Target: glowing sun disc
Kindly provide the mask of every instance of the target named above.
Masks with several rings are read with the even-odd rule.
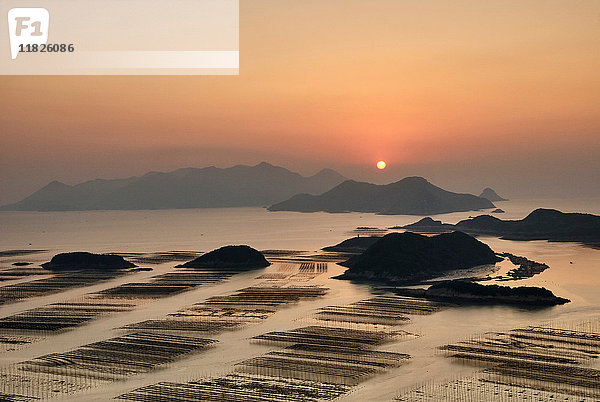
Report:
[[[378,169],[382,170],[386,168],[386,162],[384,161],[378,161],[376,165]]]

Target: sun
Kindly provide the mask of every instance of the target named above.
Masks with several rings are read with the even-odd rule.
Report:
[[[387,166],[385,161],[378,161],[376,165],[378,169],[382,170],[386,168],[386,166]]]

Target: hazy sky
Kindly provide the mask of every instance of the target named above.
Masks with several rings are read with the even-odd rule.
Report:
[[[70,184],[97,177],[108,178],[142,174],[148,171],[266,161],[308,174],[328,166],[354,178],[386,182],[417,174],[451,190],[477,192],[488,185],[509,196],[600,196],[600,0],[431,1],[423,0],[241,0],[240,25],[240,76],[123,77],[0,77],[0,203],[14,202],[56,178]],[[383,173],[375,170],[375,161],[385,159],[389,166]]]

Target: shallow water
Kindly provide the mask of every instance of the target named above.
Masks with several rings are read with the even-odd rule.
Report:
[[[314,251],[350,237],[350,232],[359,226],[386,228],[411,223],[422,217],[416,216],[383,216],[355,213],[344,214],[271,212],[258,208],[146,211],[32,212],[0,212],[0,250],[19,249],[48,249],[44,253],[0,258],[0,268],[7,268],[15,261],[43,262],[58,252],[82,250],[96,252],[161,252],[175,250],[205,251],[227,244],[248,244],[259,249],[288,249]],[[573,243],[551,243],[544,241],[520,242],[481,236],[482,241],[498,252],[508,252],[548,264],[551,268],[532,278],[502,284],[544,286],[573,301],[565,305],[542,309],[528,310],[519,308],[486,306],[449,308],[431,315],[413,317],[401,328],[419,335],[416,339],[408,339],[385,345],[381,349],[411,354],[412,358],[408,364],[376,376],[358,386],[345,400],[389,400],[406,390],[430,381],[443,381],[473,374],[475,368],[454,363],[437,353],[437,346],[467,339],[487,331],[501,331],[528,325],[577,322],[600,316],[600,251]],[[210,337],[221,341],[214,348],[180,360],[162,369],[77,394],[70,399],[106,400],[136,387],[161,381],[181,381],[229,373],[236,363],[277,348],[248,342],[249,338],[269,331],[289,329],[310,324],[312,315],[320,307],[346,304],[369,297],[371,287],[328,278],[344,270],[330,262],[329,272],[307,283],[327,286],[331,291],[324,297],[287,306],[260,323]],[[254,272],[237,275],[215,286],[204,287],[142,305],[132,311],[103,318],[20,349],[0,355],[0,361],[3,366],[52,352],[62,352],[83,344],[119,335],[117,327],[142,320],[161,317],[214,295],[226,294],[263,281],[255,278],[261,273]],[[142,272],[87,287],[30,299],[0,307],[0,318],[50,303],[74,299],[91,292],[128,282],[140,281],[171,269],[176,263],[154,265],[154,272]],[[496,203],[507,213],[496,215],[505,220],[522,218],[537,207],[552,207],[568,212],[600,213],[600,204],[595,200],[518,200]],[[454,223],[478,212],[443,214],[434,218]],[[0,286],[15,282],[0,282]]]

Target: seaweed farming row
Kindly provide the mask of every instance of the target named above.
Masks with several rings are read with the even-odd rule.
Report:
[[[6,250],[0,251],[0,258],[15,257],[46,252],[49,250],[41,249],[26,249],[28,250],[20,249],[15,249],[13,250]]]
[[[373,351],[371,348],[402,337],[403,332],[391,331],[374,331],[322,326],[308,326],[286,331],[271,332],[251,338],[255,342],[288,346],[284,350],[275,351],[238,363],[236,371],[265,376],[291,378],[352,386],[381,371],[393,366],[397,366],[410,357],[408,355],[390,352]]]
[[[297,281],[307,281],[313,279],[328,271],[326,262],[302,262],[299,267],[298,272],[289,277],[289,279]]]
[[[377,296],[345,306],[329,306],[318,311],[313,318],[323,322],[327,321],[327,325],[311,325],[284,331],[272,331],[253,337],[250,342],[261,344],[280,346],[282,348],[236,363],[234,372],[220,377],[180,383],[164,382],[139,388],[117,397],[121,399],[133,401],[157,401],[166,400],[177,401],[198,400],[253,401],[310,401],[335,399],[352,391],[353,387],[373,376],[405,363],[411,357],[406,354],[375,349],[384,344],[397,341],[411,335],[394,327],[408,319],[403,314],[428,314],[437,311],[441,307],[431,302],[395,296]],[[214,303],[228,306],[232,300],[228,298],[210,298],[204,306]],[[381,313],[398,319],[386,320],[384,326],[377,320]],[[370,325],[369,329],[348,328],[351,323]],[[252,297],[243,297],[245,301],[253,302]]]
[[[215,340],[197,337],[141,332],[135,332],[82,346],[67,352],[49,354],[10,366],[0,373],[0,383],[6,400],[13,400],[10,395],[33,399],[46,399],[52,396],[68,394],[84,390],[105,383],[123,379],[129,376],[148,372],[158,367],[172,362],[184,355],[200,351],[214,344]]]
[[[164,400],[241,400],[272,400],[317,400],[334,399],[352,391],[353,387],[373,376],[404,364],[409,358],[407,354],[378,350],[379,346],[411,335],[394,327],[407,320],[409,314],[431,314],[441,307],[433,302],[397,296],[377,296],[344,306],[330,306],[317,311],[313,318],[323,324],[306,326],[286,331],[273,331],[251,338],[253,343],[277,345],[281,348],[236,363],[232,372],[223,376],[182,383],[159,383],[136,389],[119,397],[126,400],[155,401]],[[267,283],[238,290],[231,294],[214,296],[159,319],[147,320],[127,325],[121,329],[128,332],[120,336],[84,345],[66,352],[49,354],[12,365],[0,373],[1,391],[15,399],[29,397],[46,399],[54,395],[69,394],[160,368],[183,356],[203,350],[215,342],[207,334],[236,330],[241,326],[263,320],[292,303],[318,298],[326,294],[328,288],[287,283]],[[64,322],[77,327],[80,318],[67,309],[86,308],[85,303],[106,303],[117,309],[133,308],[138,302],[162,296],[119,296],[121,292],[101,292],[87,296],[83,301],[60,303],[47,306],[66,314]],[[206,283],[202,274],[208,271],[194,270],[177,270],[181,277],[166,274],[155,277],[149,283],[168,286],[181,279],[196,286]],[[303,268],[306,274],[326,270],[326,265],[283,264],[278,272],[290,274],[289,281]],[[97,306],[99,314],[111,314],[110,308]],[[54,310],[39,312],[39,317],[49,316]],[[364,326],[368,329],[349,328],[348,324]]]
[[[316,312],[314,317],[317,321],[326,322],[327,326],[313,325],[286,331],[275,331],[252,337],[253,342],[286,346],[283,350],[270,352],[264,355],[239,363],[238,370],[246,373],[299,379],[353,386],[380,372],[402,364],[411,356],[404,354],[373,349],[383,344],[399,340],[413,334],[394,328],[406,322],[409,314],[430,314],[439,310],[443,305],[433,302],[397,296],[376,296],[342,306],[327,306]],[[352,329],[349,325],[358,326]]]
[[[88,295],[82,299],[68,302],[51,304],[0,319],[0,330],[5,337],[0,338],[0,343],[14,344],[13,338],[6,336],[39,334],[40,331],[51,332],[79,326],[104,315],[134,309],[138,302],[134,299],[150,299],[161,298],[199,286],[217,284],[233,275],[238,271],[212,271],[193,269],[179,269],[179,270],[154,277],[148,283],[128,283]],[[296,288],[265,287],[245,289],[233,295],[212,298],[205,302],[177,315],[182,316],[207,316],[220,317],[233,316],[249,318],[256,317],[263,318],[274,311],[273,307],[278,305],[296,301],[303,297],[311,297],[323,295],[327,290],[323,288],[302,287]],[[235,325],[224,321],[208,323],[204,322],[177,321],[173,319],[148,322],[138,326],[156,329],[167,327],[207,332],[215,332]],[[40,338],[30,336],[29,341],[16,344],[26,344]]]
[[[119,399],[135,401],[158,402],[168,400],[173,402],[180,401],[221,401],[232,402],[241,401],[308,402],[334,399],[345,394],[349,391],[349,387],[336,384],[331,384],[286,378],[264,377],[245,374],[230,374],[222,377],[188,382],[184,384],[180,383],[164,382],[140,388],[119,396]]]
[[[307,299],[322,297],[329,289],[317,286],[268,285],[270,286],[254,286],[242,289],[230,295],[214,296],[200,303],[195,304],[170,315],[163,319],[142,321],[125,326],[124,329],[133,329],[175,331],[219,332],[233,329],[246,323],[250,323],[267,318],[285,305]]]
[[[324,252],[312,253],[306,251],[286,250],[267,250],[262,251],[263,255],[273,262],[297,264],[306,263],[322,263],[333,262],[335,263],[344,261],[355,254],[353,254],[342,252],[334,252],[328,251]]]
[[[89,271],[83,272],[79,271],[66,273],[57,274],[49,278],[39,279],[21,283],[0,287],[0,305],[6,303],[19,301],[24,299],[57,293],[68,289],[86,286],[113,279],[128,273],[127,271],[121,271],[115,270],[113,271]]]
[[[171,262],[182,262],[191,260],[201,255],[201,252],[189,251],[170,251],[168,252],[142,253],[119,253],[120,256],[132,262],[142,264],[161,264]]]
[[[32,276],[50,275],[52,273],[42,268],[36,267],[18,266],[16,267],[0,270],[0,282],[8,281],[22,278]]]
[[[358,227],[350,231],[346,234],[357,236],[382,237],[390,232],[390,229],[385,228],[371,227]]]
[[[544,391],[521,386],[517,384],[512,384],[508,385],[504,384],[489,382],[477,377],[455,379],[447,382],[437,383],[432,382],[415,390],[404,394],[394,400],[406,402],[425,401],[435,402],[440,401],[482,401],[505,402],[523,401],[534,402],[563,401],[568,402],[597,402],[597,398],[589,398],[570,395],[555,391]]]
[[[591,322],[582,328],[570,329],[551,327],[527,327],[506,332],[492,333],[456,344],[442,346],[440,350],[448,357],[464,363],[484,367],[475,378],[458,380],[443,384],[431,384],[402,396],[399,400],[450,400],[454,399],[469,400],[474,399],[478,393],[487,393],[494,389],[495,400],[521,399],[526,400],[545,400],[559,398],[566,400],[600,400],[600,370],[591,367],[592,360],[600,357],[600,322]]]
[[[372,298],[360,301],[344,306],[330,306],[323,308],[316,313],[316,318],[322,321],[361,324],[385,325],[392,326],[399,325],[409,320],[408,315],[413,314],[421,315],[434,313],[442,308],[443,304],[427,300],[398,296],[377,296]]]
[[[168,363],[185,354],[200,350],[216,342],[215,340],[188,336],[183,336],[141,332],[136,332],[85,345],[68,352],[48,354],[19,364],[19,369],[36,373],[53,372],[68,376],[76,376],[76,370],[85,370],[87,376],[91,373],[100,373],[102,378],[110,378],[143,373],[153,370],[156,366]]]
[[[255,279],[263,279],[277,281],[285,280],[300,281],[309,281],[328,271],[328,266],[327,262],[304,262],[300,261],[295,263],[285,263],[279,264],[279,269],[275,272],[268,272],[260,275]]]
[[[124,298],[128,299],[145,298],[161,298],[182,292],[197,287],[217,284],[242,271],[234,270],[222,271],[224,270],[215,271],[206,269],[190,268],[178,268],[177,270],[153,277],[149,282],[138,282],[128,283],[100,291],[99,295],[111,298]]]
[[[397,338],[401,333],[391,331],[385,332],[348,329],[331,327],[309,326],[281,332],[272,332],[252,338],[254,342],[282,344],[288,347],[245,360],[236,364],[234,372],[221,377],[180,383],[159,383],[139,388],[119,396],[119,399],[135,401],[185,401],[216,400],[235,401],[239,400],[252,401],[307,401],[330,400],[351,392],[351,387],[384,370],[401,365],[410,357],[405,354],[372,350],[371,348]]]
[[[376,346],[387,340],[393,339],[397,334],[390,332],[361,330],[336,327],[314,326],[309,326],[286,331],[276,331],[256,336],[252,339],[261,343],[290,344],[329,345],[344,347],[355,348],[363,348]]]
[[[320,273],[327,272],[327,263],[321,262],[314,263],[314,262],[310,263],[306,262],[308,263],[301,263],[299,268],[299,272],[302,273],[309,273],[318,272]]]
[[[0,335],[0,352],[4,352],[16,350],[21,348],[29,344],[40,341],[45,338],[44,336],[22,335],[14,334],[16,335]]]
[[[206,334],[235,329],[241,325],[266,318],[282,307],[303,300],[323,296],[329,289],[317,286],[263,285],[244,288],[230,295],[216,296],[169,315],[163,319],[147,320],[122,327],[127,333],[121,336],[81,346],[71,351],[46,355],[13,365],[0,374],[0,381],[3,377],[13,386],[4,384],[1,391],[7,394],[45,398],[49,395],[58,395],[80,391],[130,376],[147,372],[169,363],[185,354],[200,351],[217,341],[205,338]],[[107,299],[104,293],[90,295],[90,300],[101,302],[110,302],[111,306],[117,307],[124,299],[115,298]],[[162,274],[158,280],[166,278]],[[61,303],[65,307],[70,303]]]
[[[75,302],[54,303],[38,308],[33,309],[7,317],[0,319],[0,329],[4,330],[21,331],[43,331],[52,332],[81,325],[95,318],[117,312],[130,311],[136,306],[130,303],[108,303],[101,300],[97,301],[91,300],[83,300]]]
[[[294,263],[286,263],[280,264],[280,269],[276,272],[268,272],[261,275],[256,279],[263,279],[280,281],[281,280],[304,281],[309,281],[327,272],[328,270],[328,262],[306,262],[298,261]]]
[[[149,282],[141,283],[128,283],[87,295],[80,299],[59,303],[55,303],[32,309],[0,319],[0,343],[4,343],[2,336],[13,335],[40,335],[41,331],[44,336],[57,331],[71,329],[87,323],[92,320],[106,315],[132,310],[141,302],[165,297],[200,286],[207,286],[217,284],[237,273],[237,271],[211,271],[195,269],[178,269],[177,271],[155,276]],[[94,272],[91,277],[105,277],[99,272]],[[43,338],[33,337],[31,341],[22,344],[26,344]]]

